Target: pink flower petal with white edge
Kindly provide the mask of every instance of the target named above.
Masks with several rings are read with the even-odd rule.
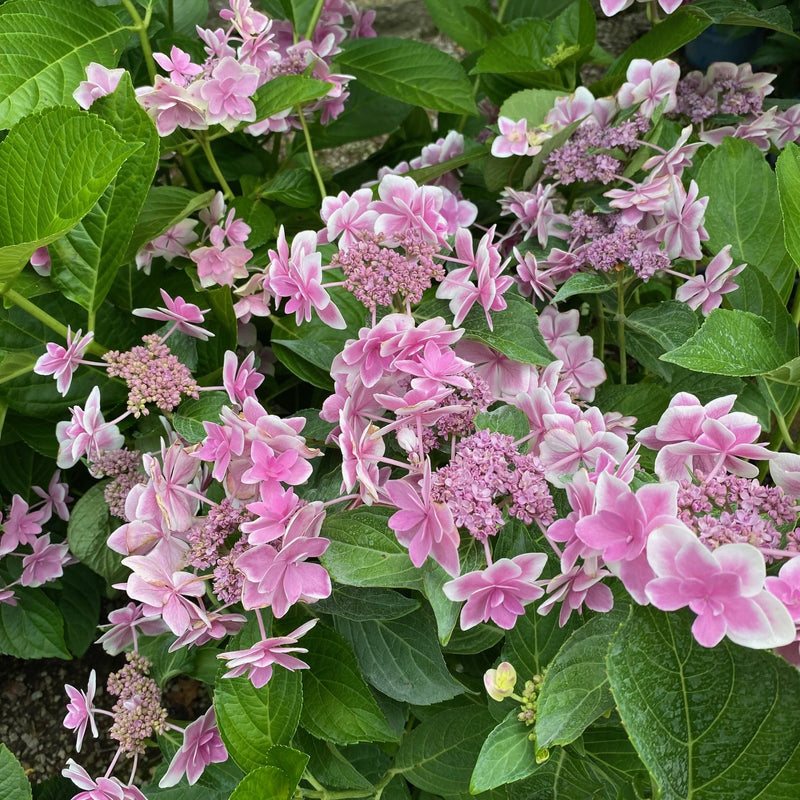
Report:
[[[786,607],[776,598],[765,590],[754,597],[742,598],[734,603],[726,602],[725,617],[727,624],[727,636],[734,642],[742,646],[757,649],[765,649],[784,646],[794,641],[796,633],[796,627]]]
[[[710,648],[716,646],[724,637],[726,632],[727,626],[725,619],[722,615],[716,615],[712,613],[706,613],[697,617],[692,626],[692,632],[697,642],[704,647]]]
[[[694,533],[684,523],[663,525],[651,532],[647,546],[647,560],[658,577],[674,577],[682,580],[698,574],[702,577],[719,571],[719,567],[713,556],[699,541]],[[691,563],[691,559],[695,559],[695,566],[689,574],[682,568]]]
[[[650,603],[657,608],[664,611],[674,611],[687,605],[689,598],[682,594],[683,581],[679,578],[673,577],[662,577],[649,581],[645,588],[645,594]]]
[[[764,558],[756,547],[746,543],[733,543],[724,545],[714,550],[713,555],[724,571],[735,573],[741,581],[741,596],[746,597],[753,597],[763,590],[766,573]]]

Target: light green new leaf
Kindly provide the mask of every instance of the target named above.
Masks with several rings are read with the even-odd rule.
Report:
[[[73,105],[72,94],[86,77],[85,68],[91,61],[114,68],[131,33],[115,15],[86,0],[10,0],[0,7],[0,129],[8,129],[27,115],[52,105]]]
[[[800,781],[800,730],[795,711],[800,705],[800,676],[795,668],[774,654],[738,646],[725,639],[713,649],[699,646],[690,632],[694,616],[687,610],[668,614],[649,607],[636,606],[615,637],[608,655],[608,675],[619,712],[632,743],[658,783],[662,800],[752,800],[756,798],[794,800]]]
[[[662,355],[661,359],[693,371],[738,377],[762,375],[783,365],[785,358],[782,348],[778,345],[774,331],[767,320],[755,314],[739,310],[714,309],[698,332],[681,346]]]
[[[120,265],[124,262],[126,250],[155,172],[159,156],[159,136],[151,120],[136,100],[130,77],[126,72],[114,93],[96,100],[91,111],[109,123],[126,142],[139,148],[122,166],[114,179],[88,214],[70,231],[51,245],[52,277],[54,283],[66,297],[91,312],[96,312],[108,293]]]
[[[710,237],[706,245],[715,254],[729,243],[734,264],[744,262],[757,267],[767,276],[783,301],[787,302],[797,268],[786,250],[776,176],[755,143],[727,136],[706,158],[698,171],[696,179],[701,196],[710,196],[704,223]]]
[[[394,620],[354,621],[341,618],[337,619],[337,628],[351,644],[364,677],[377,689],[392,698],[418,705],[429,705],[447,700],[464,692],[464,687],[452,678],[445,664],[431,618],[420,610]]]
[[[339,744],[348,744],[364,741],[397,741],[397,736],[382,713],[360,673],[355,657],[346,640],[332,629],[319,625],[303,636],[303,646],[309,649],[303,657],[310,667],[303,671],[303,687],[304,701],[301,723],[304,729],[314,736]]]
[[[554,107],[555,100],[564,95],[563,91],[544,89],[526,89],[513,93],[502,105],[498,115],[517,121],[524,118],[529,128],[534,127],[544,123],[546,114]]]
[[[800,356],[764,374],[764,377],[772,381],[793,386],[800,386]]]
[[[5,800],[30,800],[32,792],[30,784],[23,768],[12,753],[4,744],[0,744],[0,796]]]
[[[254,769],[246,775],[230,795],[230,800],[268,800],[290,800],[295,788],[284,771],[275,766],[262,766]]]
[[[460,63],[430,44],[404,39],[379,37],[357,39],[342,43],[343,51],[336,58],[342,70],[354,76],[372,90],[411,104],[435,110],[457,114],[477,114],[477,109],[472,94],[472,87]]]
[[[0,146],[0,283],[9,285],[25,265],[36,248],[52,242],[70,230],[94,205],[114,178],[124,161],[140,146],[126,143],[112,127],[95,116],[62,108],[55,108],[26,118],[12,129]]]
[[[537,745],[528,737],[533,730],[517,719],[517,711],[512,711],[487,737],[482,747],[473,771],[470,783],[470,792],[474,794],[492,789],[528,777],[540,767],[536,760]]]
[[[796,267],[800,270],[800,147],[795,143],[789,142],[777,160],[776,169],[777,182],[785,244],[795,263]]]

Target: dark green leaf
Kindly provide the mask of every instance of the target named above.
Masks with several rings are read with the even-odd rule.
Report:
[[[588,273],[577,273],[569,278],[559,289],[557,293],[553,298],[552,302],[556,303],[576,295],[580,296],[585,295],[602,293],[613,288],[607,277],[595,272]]]
[[[296,745],[309,755],[308,771],[320,782],[331,789],[369,791],[373,788],[371,783],[359,773],[334,745],[315,738],[299,729],[295,738]]]
[[[17,601],[17,605],[0,604],[0,653],[20,658],[72,658],[65,644],[63,619],[55,604],[38,588],[15,587],[14,591]]]
[[[330,614],[343,619],[359,622],[378,620],[393,620],[411,613],[419,608],[419,602],[390,589],[364,588],[354,586],[336,585],[330,597],[317,602],[314,607],[316,611]]]
[[[58,597],[58,607],[64,619],[65,641],[70,652],[77,657],[83,656],[98,634],[97,627],[99,620],[103,582],[92,571],[82,564],[75,564],[65,569],[61,582],[61,591]]]
[[[287,109],[304,104],[328,94],[332,87],[331,84],[302,75],[280,75],[263,84],[252,98],[256,111],[256,121],[260,121]]]
[[[796,268],[800,269],[800,148],[794,141],[786,144],[784,152],[778,157],[776,168],[777,183],[779,196],[785,245],[794,260]]]
[[[425,4],[438,30],[444,33],[469,52],[481,49],[487,42],[489,37],[486,31],[474,17],[468,12],[469,8],[477,9],[487,14],[491,14],[491,8],[488,0],[425,0]]]
[[[477,430],[487,430],[509,436],[516,440],[523,438],[531,432],[531,425],[526,414],[518,408],[507,404],[504,404],[488,412],[481,412],[476,415],[474,422]]]
[[[188,398],[181,403],[175,413],[173,424],[177,432],[190,443],[200,442],[205,439],[206,433],[202,423],[207,422],[220,423],[219,415],[222,408],[231,405],[228,395],[223,392],[216,391],[212,392],[202,392],[197,400]]]

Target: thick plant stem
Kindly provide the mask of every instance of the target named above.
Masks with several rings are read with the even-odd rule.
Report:
[[[66,340],[68,333],[68,328],[49,314],[39,308],[29,300],[12,289],[7,289],[2,294],[10,301]],[[88,347],[87,351],[100,356],[109,350],[93,340]]]
[[[147,31],[153,6],[149,7],[143,19],[131,0],[121,0],[122,4],[130,15],[133,21],[133,30],[137,33],[151,84],[155,82],[156,74],[156,67],[148,37]]]
[[[320,173],[316,160],[309,130],[301,108],[300,106],[296,106],[295,109],[299,117],[305,139],[311,167],[321,194],[321,199],[325,198],[327,194],[324,182]]]
[[[222,173],[214,155],[206,132],[194,133],[194,138],[198,141],[211,169],[220,185],[223,191],[224,197],[229,202],[234,195],[230,187]]]
[[[618,327],[617,339],[618,339],[620,370],[619,372],[620,384],[624,386],[627,382],[627,360],[625,340],[625,315],[624,294],[625,290],[624,283],[623,271],[619,270],[617,278],[617,312],[616,316]]]
[[[654,26],[658,24],[661,21],[658,13],[658,9],[657,0],[649,0],[646,7],[646,12],[648,21]]]
[[[314,30],[319,19],[325,0],[317,0],[315,7],[309,20],[309,24],[305,33],[305,39],[309,40],[313,37]]]

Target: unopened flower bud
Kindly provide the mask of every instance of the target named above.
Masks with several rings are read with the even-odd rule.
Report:
[[[484,676],[484,682],[487,693],[494,700],[499,702],[513,693],[517,678],[516,672],[513,666],[507,662],[501,662],[496,669],[491,669],[487,670]]]

